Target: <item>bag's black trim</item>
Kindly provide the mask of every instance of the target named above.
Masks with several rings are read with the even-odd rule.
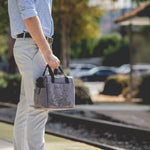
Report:
[[[47,67],[50,75],[51,75],[51,79],[52,83],[54,83],[55,77],[54,78],[55,73],[53,73],[51,67],[47,64],[44,71],[42,75],[43,75],[44,77]],[[68,83],[69,83],[69,79],[68,78],[64,73],[61,67],[59,66],[58,68],[65,77],[65,82]]]

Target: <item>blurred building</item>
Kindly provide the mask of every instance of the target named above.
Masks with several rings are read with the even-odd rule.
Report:
[[[112,1],[114,0],[89,0],[89,5],[92,6],[98,6],[96,5],[100,6],[100,8],[104,10],[105,13],[104,14],[101,19],[100,25],[101,33],[102,35],[114,33],[118,33],[122,32],[122,28],[115,23],[114,22],[114,21],[125,13],[129,11],[136,6],[135,4],[130,1],[132,0],[118,0],[115,2]]]
[[[132,63],[150,63],[150,27],[149,29],[150,23],[150,2],[144,2],[139,5],[139,6],[132,10],[127,13],[126,13],[116,20],[115,22],[122,26],[130,26],[130,46],[132,50],[129,51],[132,51]]]
[[[129,8],[133,6],[134,5],[135,7],[135,4],[132,3],[131,0],[89,0],[89,5],[91,6],[95,6],[99,5],[101,8],[105,10],[116,9]]]

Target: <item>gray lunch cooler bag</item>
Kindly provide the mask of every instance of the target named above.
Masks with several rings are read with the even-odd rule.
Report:
[[[54,75],[54,74],[49,66],[50,65],[47,65],[43,73],[43,75],[36,80],[36,86],[34,90],[34,100],[35,108],[39,109],[58,110],[67,109],[71,109],[75,108],[75,89],[74,84],[73,77],[69,76],[66,76],[63,72],[63,71],[59,66],[60,71],[64,74],[62,75]],[[49,75],[45,75],[46,70],[48,67],[49,73]]]

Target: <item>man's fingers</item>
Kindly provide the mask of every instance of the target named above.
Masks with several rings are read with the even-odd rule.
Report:
[[[58,68],[60,64],[60,62],[56,62],[55,65],[55,69],[59,69]]]
[[[59,67],[60,63],[60,61],[58,61],[55,63],[56,69]]]
[[[49,59],[48,57],[48,63],[51,68],[54,74],[54,71],[56,68],[57,70],[60,64],[60,61],[59,60],[56,56],[52,55],[52,57],[51,55]]]
[[[55,68],[54,70],[52,67],[52,72],[54,73]]]
[[[53,70],[58,69],[59,65],[58,63],[53,63],[55,64],[51,64],[50,66],[52,70],[53,74],[54,72],[55,71]]]
[[[58,60],[58,65],[60,65],[60,60]]]

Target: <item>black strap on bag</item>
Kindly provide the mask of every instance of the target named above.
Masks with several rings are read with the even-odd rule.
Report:
[[[51,76],[52,83],[54,83],[54,75],[51,69],[48,64],[47,64],[43,73],[43,77],[44,76],[47,68],[48,68],[49,73]]]
[[[51,79],[52,83],[54,83],[55,77],[54,78],[54,73],[52,71],[51,67],[47,64],[45,69],[43,73],[43,75],[44,77],[47,67],[50,75],[51,75]],[[64,73],[61,67],[59,66],[58,68],[65,77],[65,82],[68,83],[69,83],[69,79],[68,78]]]

